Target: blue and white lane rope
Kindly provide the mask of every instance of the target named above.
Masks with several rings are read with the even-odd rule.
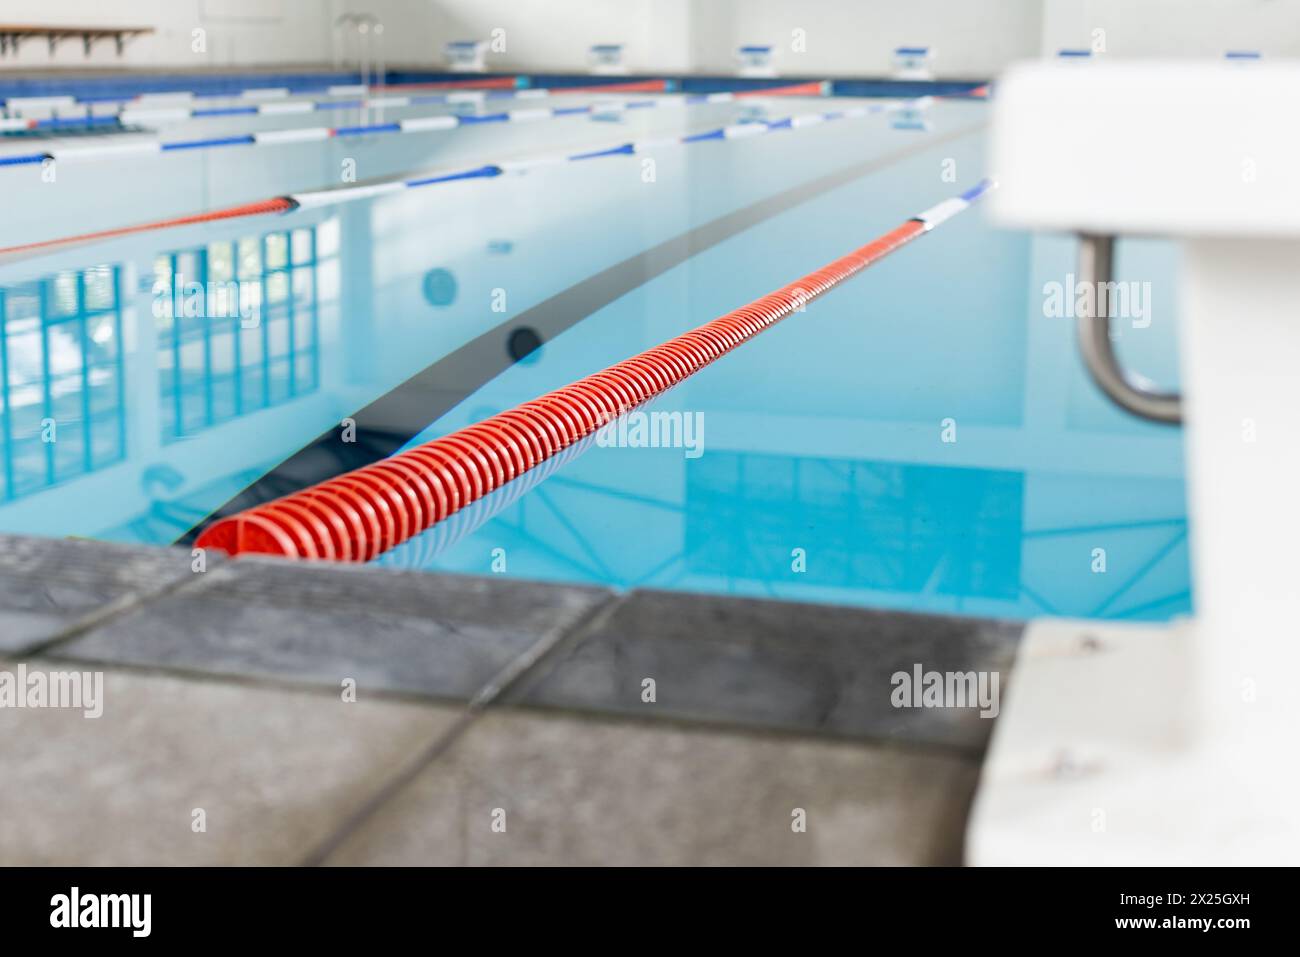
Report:
[[[72,109],[108,104],[171,107],[206,99],[225,99],[258,102],[273,102],[303,95],[346,96],[366,97],[377,91],[406,88],[443,89],[447,90],[472,88],[510,90],[521,86],[527,78],[514,76],[424,83],[392,84],[383,87],[360,84],[300,84],[292,86],[247,88],[235,91],[162,91],[136,94],[79,96],[71,94],[0,98],[0,108],[15,112]]]
[[[337,110],[354,109],[358,110],[414,107],[426,105],[482,104],[489,100],[530,100],[572,92],[579,96],[593,91],[535,88],[516,90],[467,90],[405,96],[379,96],[345,100],[297,100],[264,102],[259,104],[212,107],[197,107],[143,104],[125,109],[116,114],[82,115],[42,118],[16,117],[0,118],[0,131],[31,130],[177,122],[189,120],[244,116],[300,115]]]
[[[0,99],[0,108],[15,114],[117,105],[123,108],[117,114],[102,114],[106,120],[129,112],[134,118],[125,122],[156,117],[169,120],[222,115],[299,113],[326,109],[417,105],[423,102],[439,102],[431,95],[391,96],[397,90],[434,90],[476,98],[532,98],[558,94],[650,92],[673,92],[678,81],[665,78],[647,80],[602,82],[596,77],[590,85],[567,87],[530,87],[526,76],[484,78],[480,80],[441,81],[369,86],[362,84],[251,88],[233,92],[215,91],[171,91],[120,96],[116,95],[83,96],[53,95]],[[224,107],[194,107],[190,104],[207,99],[245,101],[244,105]],[[819,86],[823,95],[831,94],[831,81],[812,81],[795,85],[804,88]],[[771,88],[739,91],[743,94],[771,93]],[[359,98],[343,102],[318,98],[322,96]],[[732,94],[694,94],[687,97],[693,99]],[[315,100],[297,100],[298,96],[317,96]]]
[[[23,254],[198,223],[290,212],[301,207],[320,207],[379,196],[430,185],[493,177],[555,163],[577,162],[606,157],[635,155],[659,148],[748,138],[766,133],[804,129],[826,122],[858,118],[905,109],[918,109],[932,102],[930,96],[914,100],[855,107],[782,119],[732,125],[705,132],[651,140],[626,142],[602,149],[589,149],[579,153],[542,155],[460,169],[431,172],[406,178],[296,193],[183,216],[0,248],[0,257]],[[916,219],[928,229],[927,223],[938,224],[959,209],[941,204]],[[967,204],[987,189],[983,184],[957,198]]]
[[[508,110],[487,114],[444,114],[386,122],[338,127],[305,127],[175,141],[144,140],[129,142],[76,143],[0,160],[0,166],[42,162],[45,158],[78,160],[227,147],[309,142],[356,136],[439,131],[474,125],[545,120],[574,116],[604,114],[646,109],[728,103],[741,98],[787,97],[792,94],[783,91],[806,88],[791,87],[772,90],[717,93],[697,96],[667,96],[656,99],[597,99],[595,103],[573,106],[536,107]],[[32,128],[29,121],[19,120],[24,126],[14,128]],[[544,93],[548,91],[517,91],[522,93]],[[718,138],[716,131],[703,136]],[[453,93],[448,97],[463,97]]]
[[[667,93],[667,81],[640,81],[627,84],[617,83],[578,87],[466,90],[403,96],[384,95],[348,100],[309,100],[272,102],[250,105],[190,109],[175,106],[131,109],[118,114],[122,123],[182,121],[188,119],[243,115],[274,115],[301,114],[342,109],[395,109],[426,105],[482,104],[489,100],[522,100],[543,99],[556,96],[610,96],[629,93]],[[767,96],[830,95],[830,85],[827,81],[769,88],[676,96],[685,104],[728,102],[737,98]],[[636,105],[644,106],[653,101],[639,100]],[[74,125],[78,120],[68,118],[67,125]],[[665,89],[650,89],[662,83]]]
[[[923,109],[932,103],[932,98],[924,97],[915,100],[873,104],[808,114],[771,121],[759,120],[716,128],[704,132],[621,142],[602,147],[588,148],[576,153],[549,153],[400,179],[289,194],[286,198],[301,206],[318,206],[369,198],[408,189],[469,179],[488,178],[566,162],[578,162],[609,157],[643,154],[661,148],[711,142],[744,139],[776,132],[800,130],[832,121],[859,119],[878,114],[907,110]]]
[[[974,186],[955,197],[943,201],[912,218],[923,225],[924,231],[929,231],[968,208],[985,194],[997,186],[996,179],[989,177],[982,180]]]
[[[160,94],[134,98],[102,98],[48,97],[18,98],[0,102],[0,106],[20,115],[5,119],[15,125],[0,128],[16,129],[95,124],[170,122],[227,116],[301,114],[329,110],[398,108],[428,104],[480,103],[490,99],[535,99],[558,95],[649,93],[671,93],[672,81],[658,80],[601,83],[570,87],[488,87],[469,83],[427,84],[407,84],[387,87],[339,86],[323,90],[328,97],[347,96],[351,99],[291,99],[287,87],[274,90],[275,96],[260,95],[200,94],[208,98],[243,100],[234,106],[194,106],[196,94]],[[103,104],[120,104],[122,109],[114,113],[95,114],[83,113],[66,117],[34,118],[21,116],[26,111],[89,110]],[[393,91],[405,88],[427,91],[393,96]]]
[[[201,108],[142,106],[127,109],[116,115],[123,124],[168,122],[247,115],[289,115],[349,109],[372,109],[403,108],[426,105],[480,104],[490,99],[537,99],[552,95],[552,91],[545,89],[523,89],[519,90],[467,90],[444,93],[401,96],[384,95],[345,100],[299,100],[264,102],[260,104]]]

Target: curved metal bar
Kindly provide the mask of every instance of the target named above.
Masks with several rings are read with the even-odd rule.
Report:
[[[1139,374],[1124,371],[1116,355],[1110,335],[1109,300],[1108,292],[1112,278],[1114,236],[1084,234],[1080,236],[1081,243],[1078,267],[1078,281],[1094,291],[1086,300],[1091,305],[1079,315],[1077,327],[1078,342],[1086,366],[1093,380],[1110,399],[1130,414],[1152,421],[1168,424],[1182,423],[1182,400],[1180,394],[1160,391],[1154,383]]]

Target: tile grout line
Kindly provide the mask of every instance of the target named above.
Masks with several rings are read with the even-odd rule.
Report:
[[[206,573],[191,573],[178,576],[155,589],[142,592],[130,592],[76,619],[53,635],[35,643],[8,653],[7,657],[28,657],[45,655],[111,621],[132,612],[143,611],[163,599],[174,595],[195,581],[202,581]]]
[[[605,622],[626,599],[626,594],[616,593],[610,595],[585,616],[566,628],[557,629],[553,635],[540,639],[505,665],[467,702],[463,711],[449,727],[439,734],[404,767],[391,777],[299,861],[300,866],[321,866],[353,836],[425,770],[451,749],[488,708],[503,694],[518,684],[561,648],[576,644]]]
[[[887,735],[826,732],[816,728],[804,728],[775,724],[748,723],[710,716],[659,714],[649,717],[595,705],[518,702],[508,704],[492,701],[496,705],[539,715],[549,715],[580,719],[597,718],[601,721],[676,728],[680,731],[699,730],[725,734],[761,736],[779,740],[799,740],[887,748],[922,749],[953,757],[979,759],[986,749],[973,750],[965,745],[936,741],[901,741]],[[282,692],[336,697],[338,688],[317,679],[297,680],[268,675],[205,671],[181,665],[109,660],[62,654],[32,659],[55,664],[93,665],[112,672],[273,692]],[[448,695],[440,696],[418,691],[377,689],[369,692],[369,697],[385,702],[423,707],[466,707],[471,699]],[[510,691],[526,691],[530,685],[525,675],[510,685]],[[1010,669],[998,669],[1001,674],[1008,675]],[[1007,677],[1004,686],[1009,689],[1011,680]],[[554,654],[561,652],[557,644]]]
[[[912,753],[921,752],[944,758],[981,762],[988,746],[977,750],[965,745],[933,740],[905,740],[885,735],[832,734],[818,730],[775,725],[749,724],[714,718],[685,715],[657,715],[649,717],[619,711],[565,704],[512,703],[499,705],[515,713],[574,720],[595,720],[602,723],[635,726],[639,728],[666,728],[682,733],[696,732],[737,737],[761,738],[768,741],[786,744],[824,744]]]

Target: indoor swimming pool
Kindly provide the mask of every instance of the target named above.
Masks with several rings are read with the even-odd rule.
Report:
[[[50,141],[29,131],[0,137],[0,250],[3,465],[0,531],[154,544],[189,542],[208,517],[267,501],[510,409],[737,309],[884,234],[985,179],[986,103],[978,99],[761,96],[727,99],[641,91],[518,95],[504,91],[357,110],[346,93],[277,96],[302,108],[249,113],[236,97],[193,104],[138,105],[127,130]],[[1073,340],[1074,241],[992,229],[977,203],[658,397],[623,429],[594,435],[377,559],[382,564],[417,570],[718,593],[1018,619],[1045,615],[1162,620],[1191,611],[1181,431],[1126,418],[1088,381]],[[1116,334],[1125,362],[1171,389],[1178,384],[1173,337],[1177,265],[1170,245],[1127,242],[1116,279],[1141,276]],[[289,196],[282,210],[68,243],[58,240]],[[189,145],[140,151],[138,141]],[[54,160],[3,162],[36,153]]]

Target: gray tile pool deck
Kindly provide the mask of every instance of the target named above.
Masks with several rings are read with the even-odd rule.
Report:
[[[969,709],[900,709],[890,705],[891,675],[920,663],[927,671],[999,671],[1004,693],[1021,628],[1018,624],[680,593],[605,589],[328,564],[211,556],[197,572],[189,551],[0,536],[0,673],[103,672],[103,715],[92,719],[75,710],[0,707],[0,864],[959,864],[963,829],[993,721]]]

